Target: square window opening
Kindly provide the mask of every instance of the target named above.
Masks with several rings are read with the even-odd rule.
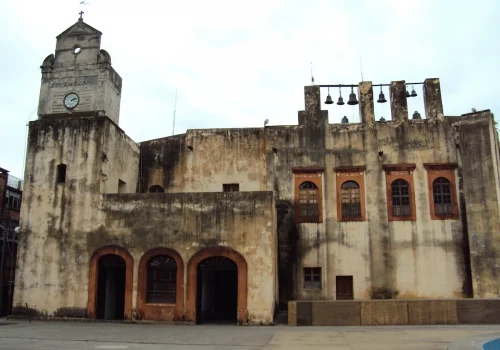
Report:
[[[309,267],[303,269],[304,287],[304,289],[321,289],[321,267]]]

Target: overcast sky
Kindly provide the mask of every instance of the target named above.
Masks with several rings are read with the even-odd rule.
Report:
[[[123,79],[120,126],[137,142],[171,135],[175,93],[178,88],[175,134],[199,128],[261,127],[266,117],[272,125],[297,123],[297,111],[303,109],[303,87],[310,84],[311,61],[316,84],[357,84],[361,79],[361,61],[364,80],[382,84],[397,80],[420,83],[426,78],[440,77],[445,115],[458,115],[470,112],[471,108],[488,109],[500,115],[499,83],[500,41],[500,2],[496,0],[469,1],[465,0],[304,0],[160,1],[88,0],[84,21],[102,32],[102,47],[111,54],[113,67]],[[12,175],[22,177],[27,121],[36,119],[41,73],[39,68],[44,58],[55,51],[56,36],[76,22],[81,9],[80,0],[3,0],[0,13],[0,167],[10,170]],[[330,123],[337,123],[344,114],[352,121],[359,121],[358,109],[334,104],[329,109]],[[416,85],[418,97],[409,99],[410,115],[417,109],[423,114],[421,87]],[[390,118],[389,106],[376,104],[376,118]],[[330,93],[335,100],[339,97],[336,89]],[[344,88],[343,95],[347,99],[349,91]]]

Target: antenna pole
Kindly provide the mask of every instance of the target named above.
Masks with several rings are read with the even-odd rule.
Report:
[[[313,63],[311,62],[310,61],[310,65],[311,81],[312,85],[314,85],[313,69],[312,67]]]
[[[361,79],[361,81],[364,82],[363,74],[362,61],[360,53],[359,55],[358,53],[360,65]]]
[[[176,89],[175,100],[174,104],[173,119],[172,135],[174,135],[175,125],[176,112],[177,96],[177,87]]]

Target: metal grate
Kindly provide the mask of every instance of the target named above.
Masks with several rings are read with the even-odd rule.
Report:
[[[393,182],[391,186],[392,192],[392,206],[393,216],[404,217],[411,216],[410,195],[409,190],[409,184],[405,180],[399,179]]]
[[[449,180],[445,178],[441,177],[434,180],[433,185],[434,207],[435,215],[453,215],[453,210],[451,192],[451,184]]]
[[[304,268],[304,289],[321,289],[321,267],[315,267],[313,268]]]
[[[167,255],[161,255],[154,257],[149,261],[148,268],[146,302],[151,303],[171,304],[176,302],[176,284],[177,266],[174,259]]]
[[[303,182],[299,187],[299,214],[301,219],[311,221],[317,221],[319,217],[318,202],[318,190],[315,184],[311,182]]]
[[[357,218],[361,217],[361,213],[360,192],[359,186],[356,182],[352,181],[348,181],[343,183],[341,187],[342,205],[342,218],[345,219],[353,218]]]

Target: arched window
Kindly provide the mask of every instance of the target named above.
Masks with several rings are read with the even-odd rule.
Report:
[[[402,217],[406,217],[411,216],[410,195],[409,185],[407,181],[400,179],[393,181],[391,186],[392,192],[392,206],[393,216]]]
[[[150,187],[149,190],[150,193],[164,193],[164,188],[162,186],[156,185],[154,185]]]
[[[148,263],[147,274],[147,290],[146,301],[147,303],[174,304],[176,303],[176,282],[177,266],[175,260],[171,257],[167,255],[159,255],[150,259]]]
[[[361,217],[361,213],[360,190],[359,185],[354,181],[347,181],[342,184],[341,188],[342,204],[342,219],[355,218]]]
[[[313,221],[318,221],[318,190],[317,186],[313,183],[308,181],[309,182],[303,182],[299,187],[299,215],[302,220]]]
[[[453,210],[451,192],[451,184],[449,180],[443,177],[439,177],[433,181],[433,185],[434,207],[435,215],[453,215]]]

